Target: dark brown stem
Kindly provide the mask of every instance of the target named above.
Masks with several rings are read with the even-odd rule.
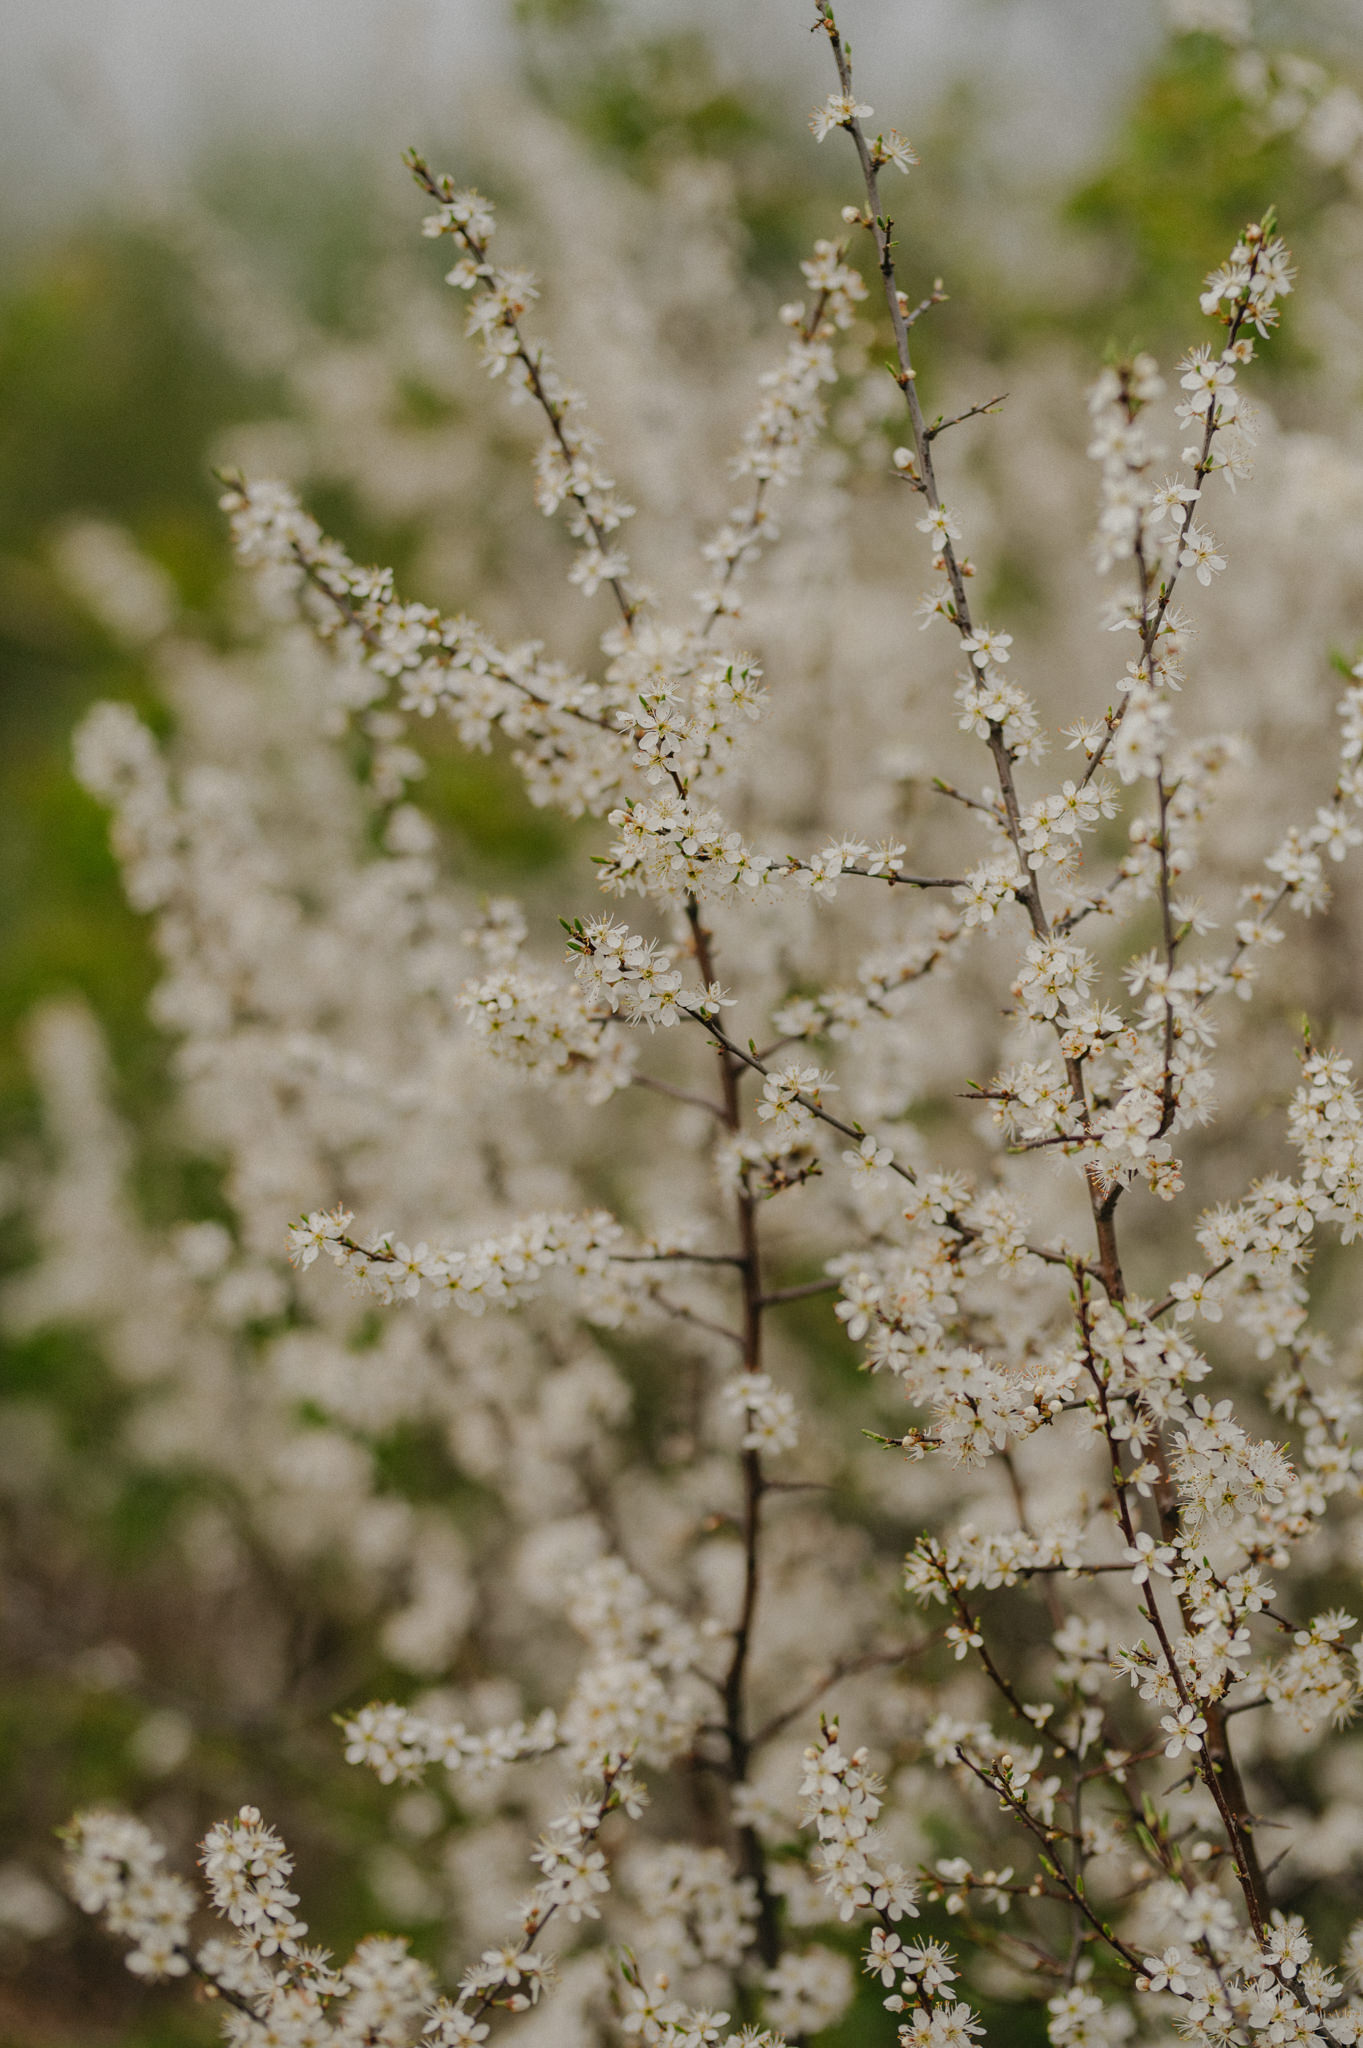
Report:
[[[750,1447],[742,1452],[743,1507],[741,1528],[744,1560],[742,1596],[723,1684],[724,1722],[731,1777],[736,1784],[746,1779],[753,1747],[747,1719],[746,1687],[760,1588],[760,1543],[766,1483],[760,1451]],[[760,1372],[763,1296],[755,1199],[745,1174],[736,1197],[739,1271],[742,1295],[741,1346],[744,1372]],[[779,1960],[782,1946],[775,1901],[767,1884],[765,1851],[754,1829],[742,1826],[738,1831],[742,1873],[753,1878],[758,1900],[757,1950],[765,1967],[773,1968]],[[736,1136],[742,1129],[741,1066],[725,1044],[718,1045],[725,1126]],[[694,897],[685,906],[700,978],[707,987],[716,980],[711,938]]]

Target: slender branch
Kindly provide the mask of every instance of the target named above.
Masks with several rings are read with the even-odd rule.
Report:
[[[842,1282],[836,1278],[827,1278],[786,1287],[763,1294],[760,1299],[760,1306],[764,1308],[814,1297],[822,1294],[838,1291]]]
[[[932,1636],[919,1643],[868,1653],[838,1661],[789,1706],[771,1717],[752,1738],[753,1749],[764,1746],[786,1727],[802,1717],[835,1685],[846,1679],[871,1670],[892,1667],[924,1653],[939,1638]]]
[[[371,652],[384,652],[380,636],[363,619],[344,591],[335,588],[325,574],[325,566],[312,561],[295,541],[292,549],[293,557],[310,586],[326,597]],[[537,692],[509,670],[503,663],[487,659],[487,671],[495,680],[516,691],[540,708],[575,719],[607,733],[618,740],[622,739],[621,729],[615,721],[569,703],[556,703]],[[426,658],[447,669],[454,659],[449,651],[429,649]]]
[[[736,1254],[701,1252],[681,1248],[637,1253],[616,1253],[608,1254],[611,1263],[632,1264],[650,1264],[673,1262],[703,1265],[740,1266],[742,1262]]]
[[[743,1586],[728,1666],[723,1679],[724,1718],[731,1776],[735,1784],[746,1780],[752,1749],[747,1723],[747,1678],[760,1586],[760,1541],[766,1480],[760,1451],[749,1447],[742,1452],[743,1508],[742,1512]],[[752,1375],[760,1371],[762,1328],[762,1286],[756,1203],[746,1173],[740,1181],[736,1202],[743,1321],[741,1348],[744,1370]],[[779,1959],[782,1945],[775,1902],[767,1883],[765,1850],[754,1828],[747,1826],[738,1829],[742,1871],[753,1879],[758,1899],[757,1949],[766,1967],[773,1968]],[[741,1069],[730,1049],[720,1044],[720,1069],[725,1125],[736,1136],[742,1131],[742,1108],[739,1084]],[[716,980],[711,936],[702,919],[696,898],[690,897],[685,907],[697,966],[705,986]]]
[[[874,240],[885,302],[893,329],[898,369],[895,377],[906,400],[921,492],[933,512],[942,506],[932,458],[932,434],[925,421],[917,389],[917,374],[912,362],[904,298],[899,289],[894,260],[891,220],[883,213],[877,166],[858,118],[853,114],[843,123],[853,140],[861,167],[867,202],[866,222]],[[999,724],[990,723],[988,741],[1000,787],[1008,835],[1017,854],[1022,877],[1016,894],[1025,904],[1038,937],[1049,933],[1036,876],[1023,857],[1020,835],[1020,816],[1011,755]],[[972,636],[973,623],[965,586],[964,571],[949,534],[940,535],[940,556],[952,594],[951,620],[962,639]],[[844,96],[855,105],[848,52],[837,29],[830,0],[817,0],[819,21],[829,38]]]
[[[924,438],[929,443],[948,430],[973,418],[995,414],[1009,394],[1004,393],[986,402],[974,405],[949,419],[940,419],[924,429]]]
[[[514,312],[505,311],[500,322],[515,341],[514,355],[524,369],[528,389],[541,409],[568,468],[567,494],[573,498],[599,551],[606,553],[608,535],[592,511],[587,491],[571,480],[577,457],[564,431],[562,407],[550,396],[543,384],[541,352],[528,346]],[[432,174],[418,153],[409,152],[406,160],[417,185],[439,204],[445,204],[452,195]],[[606,577],[627,631],[631,630],[642,605],[639,599],[632,596],[619,576]],[[481,263],[486,261],[487,245],[461,225],[456,225],[455,234],[468,253]]]
[[[723,1121],[725,1116],[724,1107],[709,1098],[681,1088],[657,1078],[636,1071],[631,1076],[632,1084],[705,1111]]]
[[[934,791],[948,797],[966,807],[981,812],[997,824],[1005,823],[1004,815],[998,804],[993,801],[970,796],[942,778],[933,776],[930,785]]]
[[[765,499],[772,479],[769,473],[757,477],[742,528],[733,545],[726,553],[718,590],[723,595],[735,577],[744,555],[752,547],[763,524]],[[824,287],[817,293],[813,306],[797,331],[802,342],[811,342],[822,324],[829,296],[828,288]],[[708,638],[716,622],[723,614],[723,604],[716,604],[707,611],[700,633],[702,644]]]
[[[1209,400],[1191,499],[1183,504],[1181,520],[1171,546],[1172,562],[1153,609],[1149,604],[1150,580],[1141,539],[1137,541],[1136,559],[1140,581],[1141,635],[1141,659],[1150,681],[1154,682],[1154,650],[1165,621],[1181,573],[1184,544],[1212,465],[1212,447],[1219,426],[1217,397],[1213,395]],[[1099,769],[1123,721],[1129,697],[1107,714],[1105,734],[1088,763],[1080,785],[1085,787]],[[1235,345],[1246,319],[1262,247],[1259,243],[1250,259],[1244,295],[1232,315],[1222,357]]]
[[[714,1018],[688,1011],[683,1013],[703,1028],[728,1059],[765,1077],[772,1071],[759,1054],[743,1049],[731,1040]],[[863,1126],[845,1122],[804,1092],[798,1090],[791,1099],[807,1110],[817,1119],[858,1145],[867,1134]],[[1027,1242],[1025,1248],[1028,1254],[1043,1262],[1075,1272],[1076,1261],[1072,1253]],[[953,1214],[944,1218],[944,1226],[965,1242],[974,1242],[979,1233]],[[891,1161],[886,1169],[915,1187],[918,1179],[912,1170],[898,1161]]]
[[[977,1764],[963,1748],[958,1745],[955,1755],[977,1779],[996,1793],[1002,1803],[1020,1819],[1041,1846],[1043,1867],[1063,1888],[1066,1896],[1098,1935],[1128,1967],[1138,1974],[1143,1973],[1144,1961],[1113,1932],[1095,1911],[1084,1894],[1076,1888],[1073,1880],[1058,1857],[1053,1855],[1053,1831],[1045,1827],[997,1774]]]
[[[1165,1625],[1152,1580],[1147,1583],[1145,1613],[1155,1631],[1167,1671],[1182,1706],[1197,1704],[1207,1722],[1207,1734],[1198,1752],[1198,1769],[1220,1815],[1256,1941],[1263,1943],[1267,1918],[1266,1897],[1242,1783],[1230,1752],[1228,1733],[1215,1702],[1194,1703]],[[1124,1472],[1121,1445],[1113,1430],[1105,1386],[1088,1345],[1087,1319],[1082,1317],[1087,1354],[1086,1367],[1097,1391],[1113,1472],[1113,1496],[1117,1515],[1128,1549],[1137,1551],[1136,1532],[1127,1497],[1129,1483]],[[1174,1533],[1172,1485],[1164,1468],[1156,1431],[1156,1460],[1160,1467],[1160,1520],[1166,1538]]]
[[[687,1323],[734,1344],[741,1350],[745,1350],[745,1340],[743,1332],[709,1318],[685,1305],[668,1299],[656,1286],[649,1289],[649,1298],[666,1313],[676,1319]]]

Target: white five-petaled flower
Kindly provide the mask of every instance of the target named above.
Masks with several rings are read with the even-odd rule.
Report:
[[[876,137],[875,154],[880,161],[893,163],[897,168],[906,173],[920,162],[917,154],[904,136],[896,128],[891,128],[886,134]]]
[[[817,141],[821,141],[835,128],[849,126],[853,120],[864,120],[870,118],[874,111],[871,106],[857,101],[853,95],[830,94],[821,107],[817,108],[811,113],[809,125]]]
[[[899,1971],[906,1966],[908,1960],[899,1934],[877,1928],[872,1932],[870,1943],[863,1959],[863,1967],[869,1974],[878,1974],[883,1985],[892,1986]]]
[[[1132,1582],[1139,1585],[1148,1583],[1153,1572],[1165,1577],[1172,1577],[1172,1562],[1176,1554],[1172,1546],[1159,1544],[1148,1534],[1141,1532],[1136,1535],[1134,1544],[1125,1550],[1125,1561],[1133,1566]]]
[[[984,626],[978,626],[968,635],[963,637],[961,644],[976,667],[982,669],[994,663],[1005,664],[1010,660],[1010,650],[1013,636],[1007,633],[995,632]]]
[[[1180,565],[1194,568],[1199,583],[1205,586],[1209,585],[1213,574],[1225,568],[1225,558],[1216,552],[1217,544],[1213,535],[1191,523],[1185,532],[1179,557]]]
[[[917,530],[930,535],[940,544],[948,540],[959,540],[962,536],[962,530],[949,513],[945,505],[941,504],[933,508],[921,519],[916,522]]]
[[[876,1177],[893,1164],[894,1154],[891,1148],[869,1134],[862,1139],[858,1148],[845,1150],[841,1155],[843,1163],[858,1177]]]
[[[1207,1721],[1194,1704],[1185,1704],[1173,1715],[1166,1715],[1161,1718],[1161,1727],[1169,1736],[1164,1752],[1167,1758],[1176,1758],[1185,1750],[1193,1751],[1199,1748],[1207,1727]]]

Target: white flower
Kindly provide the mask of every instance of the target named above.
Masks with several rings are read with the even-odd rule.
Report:
[[[969,653],[975,666],[982,669],[993,663],[1005,664],[1009,661],[1012,638],[1010,634],[993,631],[986,627],[975,627],[972,632],[962,638],[961,645]],[[919,530],[933,530],[919,521]]]
[[[1165,1577],[1172,1577],[1172,1562],[1177,1554],[1172,1546],[1157,1543],[1155,1539],[1144,1532],[1136,1534],[1134,1544],[1125,1549],[1125,1561],[1134,1567],[1131,1574],[1132,1582],[1138,1585],[1148,1584],[1152,1573]]]
[[[1194,1705],[1186,1704],[1178,1708],[1176,1715],[1162,1717],[1160,1725],[1168,1736],[1164,1752],[1167,1758],[1176,1758],[1185,1750],[1193,1751],[1199,1748],[1207,1727],[1206,1719]]]
[[[891,1148],[868,1134],[860,1142],[856,1149],[845,1150],[841,1155],[842,1160],[857,1178],[879,1179],[894,1162],[894,1154]]]
[[[962,530],[944,505],[938,505],[916,522],[917,530],[931,536],[940,545],[961,539]]]
[[[822,141],[832,129],[850,125],[852,121],[870,119],[874,111],[871,106],[860,102],[850,95],[830,94],[823,104],[811,114],[809,125],[817,141]]]
[[[906,173],[919,163],[918,155],[898,129],[892,128],[876,139],[875,152],[880,161],[893,163],[897,168]],[[866,108],[861,117],[868,118],[871,110]]]
[[[1186,530],[1178,561],[1184,566],[1194,568],[1199,582],[1209,586],[1213,574],[1225,569],[1225,558],[1216,552],[1217,543],[1212,535],[1191,523]]]

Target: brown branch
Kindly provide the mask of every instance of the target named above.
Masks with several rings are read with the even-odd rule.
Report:
[[[925,1652],[939,1638],[932,1636],[922,1642],[890,1650],[866,1652],[859,1656],[838,1661],[790,1706],[771,1717],[752,1738],[752,1747],[758,1749],[807,1712],[835,1684],[868,1671],[901,1663]]]
[[[636,1072],[630,1076],[632,1084],[665,1096],[682,1103],[704,1110],[722,1121],[725,1115],[723,1106],[706,1097],[681,1088],[652,1076]]]
[[[765,1476],[760,1450],[749,1448],[742,1452],[743,1508],[742,1512],[743,1586],[729,1662],[723,1678],[724,1718],[730,1774],[734,1783],[745,1782],[753,1749],[747,1723],[747,1677],[760,1588],[760,1543]],[[762,1281],[755,1197],[745,1174],[739,1185],[736,1202],[743,1323],[740,1342],[745,1373],[760,1372],[762,1325]],[[758,1900],[757,1949],[767,1969],[779,1962],[782,1946],[776,1904],[767,1884],[765,1850],[754,1828],[747,1826],[738,1829],[741,1868],[753,1880]],[[720,1073],[725,1125],[736,1136],[743,1130],[739,1064],[726,1045],[720,1044]],[[711,938],[694,896],[685,905],[701,982],[708,987],[716,980]]]
[[[382,644],[376,632],[362,618],[344,591],[338,591],[327,579],[324,567],[312,562],[295,540],[292,544],[293,557],[310,585],[326,597],[371,652],[382,652]],[[624,737],[619,726],[612,720],[569,704],[558,704],[537,692],[497,661],[486,661],[487,673],[500,683],[521,693],[526,699],[542,709],[586,723],[622,741]],[[439,647],[427,649],[424,657],[447,669],[453,666],[451,650]]]
[[[782,1288],[764,1293],[760,1299],[760,1305],[764,1308],[810,1298],[840,1289],[841,1281],[835,1278],[827,1278]]]
[[[1144,1961],[1114,1933],[1097,1914],[1082,1891],[1078,1890],[1059,1857],[1053,1854],[1054,1831],[1046,1828],[998,1776],[977,1764],[959,1744],[955,1751],[957,1758],[983,1784],[996,1793],[1002,1803],[1022,1821],[1041,1846],[1042,1867],[1064,1888],[1065,1895],[1100,1937],[1135,1974],[1143,1974]]]
[[[563,430],[563,410],[546,392],[541,375],[541,353],[526,344],[516,314],[506,311],[500,322],[516,341],[515,355],[524,368],[529,390],[543,413],[571,475],[577,457]],[[445,181],[435,180],[425,162],[414,150],[405,158],[416,183],[441,206],[453,196]],[[576,503],[599,551],[606,553],[608,536],[590,510],[586,492],[569,483],[566,492]],[[632,596],[620,578],[614,575],[606,580],[615,598],[627,631],[631,629],[641,607],[640,600]],[[455,223],[456,238],[480,264],[486,261],[487,245]]]
[[[745,1339],[742,1332],[705,1316],[685,1305],[670,1300],[655,1286],[648,1289],[649,1299],[667,1314],[678,1320],[685,1322],[708,1333],[722,1338],[744,1350]]]
[[[953,427],[979,416],[993,416],[1009,394],[1003,393],[985,403],[973,405],[964,411],[948,419],[940,419],[924,429],[925,439],[929,443]]]

